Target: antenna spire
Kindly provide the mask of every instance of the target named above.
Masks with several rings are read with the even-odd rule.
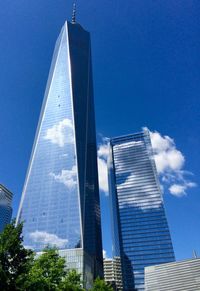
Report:
[[[73,7],[72,16],[72,23],[75,24],[76,22],[76,3],[73,3]]]

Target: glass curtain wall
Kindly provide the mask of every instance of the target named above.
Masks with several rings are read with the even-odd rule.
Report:
[[[100,213],[96,148],[96,138],[94,114],[91,60],[90,35],[77,23],[66,22],[61,31],[56,44],[37,131],[18,213],[17,221],[25,221],[23,232],[25,246],[39,252],[48,245],[57,247],[62,255],[67,257],[70,263],[92,280],[97,275],[102,276],[103,268]]]
[[[154,160],[149,133],[146,129],[140,133],[122,137],[111,139],[110,144],[110,151],[108,164],[109,170],[109,184],[111,207],[113,236],[114,250],[114,255],[121,256],[123,280],[124,290],[144,290],[144,267],[156,264],[174,261],[174,254],[165,212]]]
[[[11,208],[13,194],[4,186],[1,183],[0,186],[0,233],[4,230],[5,226],[10,223],[12,215],[12,206]]]

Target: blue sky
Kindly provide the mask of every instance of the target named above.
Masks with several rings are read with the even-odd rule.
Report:
[[[157,131],[161,148],[166,147],[161,151],[157,143],[157,153],[162,162],[166,163],[160,171],[160,178],[166,177],[166,173],[171,174],[170,183],[162,182],[165,188],[164,201],[177,260],[191,257],[193,248],[200,254],[200,157],[199,153],[200,145],[200,60],[199,56],[200,48],[199,32],[200,20],[200,2],[191,0],[145,1],[138,0],[88,1],[79,0],[77,4],[77,19],[87,30],[91,32],[97,132],[99,142],[101,136],[110,137],[137,132],[146,125],[152,132]],[[37,1],[13,1],[9,0],[1,3],[0,18],[0,111],[0,182],[6,185],[14,194],[14,214],[16,214],[24,181],[45,88],[52,55],[56,39],[65,19],[71,19],[71,13],[72,1],[49,1],[45,0]],[[108,196],[101,192],[104,249],[111,255],[111,240],[109,224]],[[188,186],[180,196],[170,194],[169,188],[176,183],[196,183],[198,186]],[[170,150],[175,151],[176,164],[170,163],[167,154]],[[168,135],[173,141],[164,136]]]

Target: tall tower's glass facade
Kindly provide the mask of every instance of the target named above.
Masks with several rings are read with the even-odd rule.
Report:
[[[149,132],[145,130],[140,133],[111,139],[108,165],[109,169],[109,190],[110,194],[113,236],[113,251],[115,256],[121,256],[123,283],[124,291],[144,290],[144,267],[152,265],[174,261],[174,254],[170,235],[163,204],[162,196],[157,175],[150,139]]]
[[[102,246],[97,164],[95,123],[93,97],[90,36],[78,23],[65,22],[57,41],[55,48],[47,85],[39,122],[28,169],[18,213],[17,221],[25,221],[23,233],[24,237],[24,244],[28,247],[40,252],[46,245],[55,246],[60,250],[60,254],[66,257],[69,268],[75,268],[84,275],[84,279],[88,282],[98,275],[102,277],[103,271]]]
[[[4,186],[1,183],[0,185],[0,232],[2,232],[3,231],[5,226],[10,223],[12,215],[12,206],[11,208],[13,194]]]

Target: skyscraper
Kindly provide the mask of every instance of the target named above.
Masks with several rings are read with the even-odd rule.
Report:
[[[13,194],[4,186],[1,183],[0,185],[0,231],[1,233],[6,225],[6,224],[10,223],[12,214],[12,206],[11,208]]]
[[[148,130],[144,130],[143,132],[135,134],[111,139],[108,165],[109,169],[109,188],[111,205],[113,236],[113,249],[114,255],[121,257],[123,283],[124,291],[131,290],[144,290],[144,267],[156,264],[174,261],[174,254],[171,239],[165,214],[161,192],[158,179],[152,150],[150,138]]]
[[[86,282],[91,282],[94,277],[103,275],[103,266],[100,211],[96,148],[96,140],[93,93],[91,57],[90,34],[75,22],[75,15],[71,23],[66,21],[56,43],[38,126],[25,182],[18,214],[17,221],[25,221],[23,233],[25,245],[39,252],[47,245],[56,245],[60,252],[66,259],[69,268],[75,268],[82,273]]]

